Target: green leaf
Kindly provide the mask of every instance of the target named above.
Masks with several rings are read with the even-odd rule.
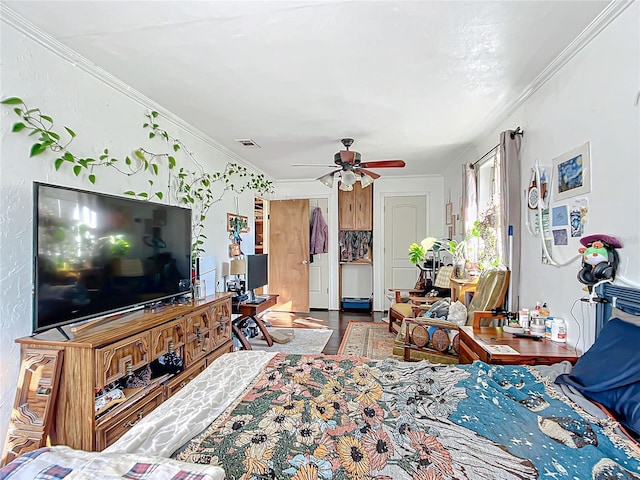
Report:
[[[10,97],[1,101],[0,103],[3,104],[11,105],[24,104],[24,103],[21,98],[15,97]]]
[[[60,138],[60,136],[55,132],[52,131],[48,132],[50,136],[51,138],[52,136],[55,140],[59,140]]]
[[[90,174],[88,177],[88,180],[93,184],[95,184],[96,180],[96,178],[94,174]]]
[[[22,116],[22,109],[18,107],[17,107],[15,108],[14,109],[14,113],[19,116]]]
[[[46,150],[46,147],[39,143],[35,143],[32,147],[30,153],[30,157],[36,156],[36,155],[40,154]]]
[[[134,153],[137,158],[143,161],[147,161],[146,160],[144,153],[140,149],[136,149]]]
[[[176,144],[173,145],[174,152],[175,150],[176,152],[180,149],[180,145],[176,143]]]
[[[158,116],[158,112],[156,111],[152,111],[151,114],[154,118]]]
[[[18,132],[24,129],[25,127],[24,123],[20,122],[18,122],[13,125],[12,132]]]
[[[127,165],[131,165],[132,162],[130,158],[127,156],[125,159],[125,164]]]
[[[73,156],[70,152],[65,152],[63,156],[64,160],[67,161],[71,162],[75,162],[75,160]]]
[[[145,128],[149,126],[149,123],[144,123],[143,126],[143,128]]]
[[[129,190],[129,191],[124,192],[125,195],[129,195],[134,196],[136,195],[134,191]]]
[[[149,138],[151,139],[155,137],[155,133],[153,132],[149,132]]]
[[[65,126],[64,128],[65,128],[68,134],[72,137],[76,137],[76,135],[74,131],[69,128]]]
[[[56,170],[60,170],[59,169],[65,160],[61,157],[60,157],[55,160],[54,165]]]
[[[79,165],[75,165],[73,169],[74,174],[77,176],[79,175],[82,169],[83,168]]]
[[[142,192],[137,195],[144,198],[148,198],[148,194],[146,192]]]
[[[163,199],[163,193],[161,192],[156,192],[156,194],[155,194],[159,199]]]
[[[176,166],[176,161],[174,157],[172,156],[168,156],[168,158],[169,168],[172,169]]]
[[[49,116],[45,115],[41,115],[40,118],[47,121],[52,124],[53,124],[53,119]]]
[[[155,175],[159,175],[158,174],[159,169],[157,164],[152,164],[151,166]]]

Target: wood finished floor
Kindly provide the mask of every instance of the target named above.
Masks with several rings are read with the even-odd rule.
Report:
[[[336,354],[347,327],[349,320],[366,321],[383,321],[384,314],[381,312],[373,312],[372,314],[359,312],[350,312],[319,310],[313,310],[308,313],[299,313],[268,311],[261,317],[263,321],[266,321],[274,327],[285,328],[321,328],[325,327],[333,330],[333,333],[323,351],[324,354]]]

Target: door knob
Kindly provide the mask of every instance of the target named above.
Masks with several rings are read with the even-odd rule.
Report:
[[[308,264],[310,262],[306,260],[303,260],[302,263],[304,265]]]

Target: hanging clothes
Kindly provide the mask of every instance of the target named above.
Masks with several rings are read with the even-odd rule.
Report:
[[[340,231],[339,234],[340,261],[345,262],[349,262],[368,258],[370,248],[372,245],[372,231]]]
[[[319,254],[328,252],[328,227],[323,217],[321,207],[315,207],[312,213],[310,243],[310,254]]]

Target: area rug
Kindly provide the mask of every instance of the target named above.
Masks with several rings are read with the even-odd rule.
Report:
[[[375,359],[382,359],[391,358],[402,359],[402,357],[393,355],[394,340],[396,335],[388,331],[388,324],[379,322],[366,322],[350,320],[345,333],[338,350],[338,355],[350,355]]]
[[[288,328],[268,328],[269,332],[280,331],[293,331],[294,335],[293,339],[287,343],[281,344],[274,342],[270,348],[262,336],[249,338],[249,342],[254,350],[292,354],[306,354],[321,353],[328,342],[333,332],[332,329],[289,328]]]

